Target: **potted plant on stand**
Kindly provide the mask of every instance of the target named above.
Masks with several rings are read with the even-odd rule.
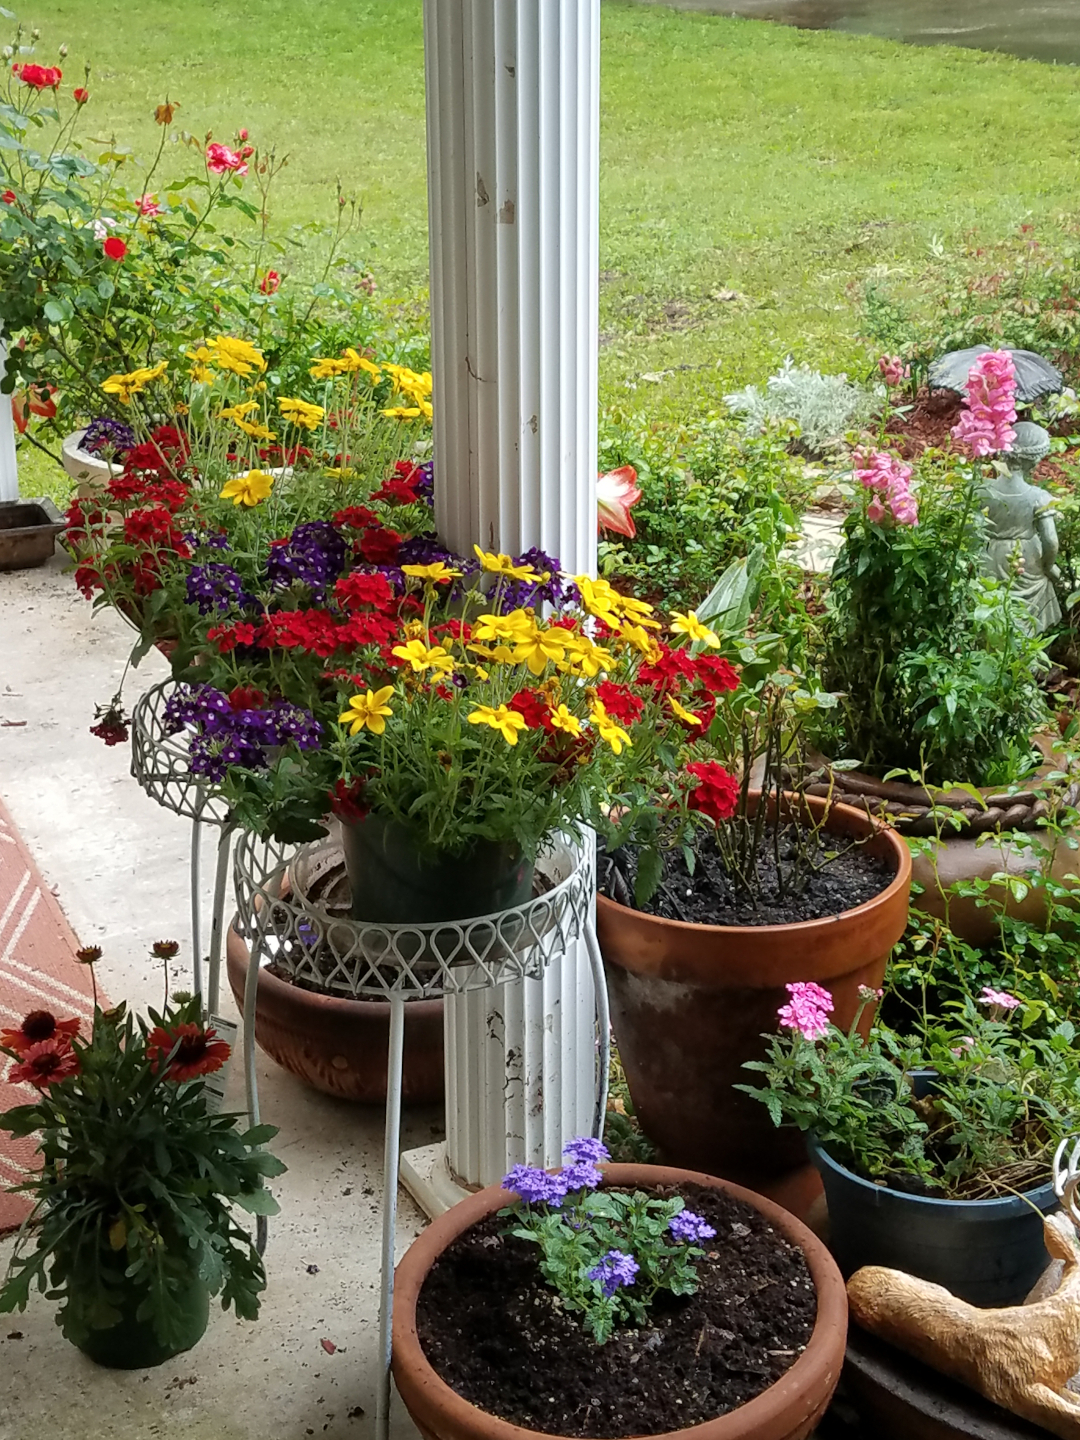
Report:
[[[804,721],[835,699],[803,684],[788,670],[771,668],[760,648],[744,646],[742,676],[715,650],[720,640],[698,625],[700,655],[671,650],[640,674],[672,705],[701,716],[708,726],[707,741],[722,758],[689,764],[685,780],[655,812],[652,846],[613,854],[598,899],[598,936],[608,978],[613,1026],[634,1108],[644,1130],[666,1160],[723,1175],[758,1188],[793,1185],[788,1202],[803,1205],[813,1196],[801,1184],[812,1177],[801,1136],[777,1137],[756,1105],[736,1090],[744,1062],[766,1054],[761,1032],[773,1022],[788,983],[811,980],[831,986],[841,1024],[851,1024],[859,1008],[859,987],[880,987],[890,949],[905,931],[911,864],[904,842],[861,812],[791,790],[789,775],[800,770]]]
[[[821,1417],[838,1380],[845,1346],[847,1309],[842,1279],[820,1241],[786,1211],[761,1197],[705,1175],[653,1166],[605,1165],[607,1150],[595,1139],[581,1138],[566,1146],[564,1169],[553,1174],[518,1165],[502,1182],[454,1206],[415,1241],[398,1266],[393,1321],[393,1370],[397,1388],[421,1434],[452,1440],[511,1440],[525,1433],[603,1437],[686,1433],[707,1440],[805,1440]]]
[[[42,1169],[19,1188],[34,1197],[34,1211],[20,1233],[0,1295],[0,1313],[25,1308],[34,1285],[60,1303],[57,1320],[66,1338],[99,1364],[115,1368],[155,1366],[197,1343],[206,1328],[212,1295],[244,1319],[256,1319],[266,1274],[252,1239],[233,1217],[232,1206],[260,1216],[277,1213],[277,1204],[263,1182],[285,1167],[260,1147],[277,1132],[267,1124],[241,1132],[235,1115],[213,1113],[205,1078],[223,1066],[230,1048],[202,1023],[198,1001],[179,996],[147,1020],[131,1016],[123,1005],[106,1012],[96,1008],[90,1037],[81,1038],[76,1020],[58,1020],[48,1011],[31,1012],[17,1028],[0,1032],[0,1049],[14,1062],[8,1079],[36,1086],[38,1099],[0,1115],[0,1126],[18,1136],[39,1135]],[[176,953],[173,942],[154,946],[161,959]],[[80,952],[91,964],[100,953]]]
[[[763,1076],[764,1085],[741,1087],[764,1106],[774,1122],[807,1132],[813,1161],[822,1174],[830,1217],[831,1247],[845,1276],[865,1265],[884,1265],[935,1282],[976,1306],[1019,1305],[1048,1264],[1041,1214],[1056,1208],[1051,1166],[1058,1143],[1074,1129],[1080,1086],[1071,1021],[1045,1025],[1043,1039],[1014,1024],[1023,1002],[988,985],[979,997],[946,1002],[940,1017],[923,1014],[907,1034],[877,1020],[864,1040],[857,1020],[845,1028],[831,1022],[832,996],[819,986],[796,985],[779,1018],[784,1034],[768,1036],[768,1057],[746,1065]],[[875,1005],[879,996],[867,990],[862,1007]]]

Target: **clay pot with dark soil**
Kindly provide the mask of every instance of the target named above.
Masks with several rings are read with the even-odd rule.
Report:
[[[608,982],[613,1028],[636,1116],[665,1162],[701,1170],[773,1193],[801,1171],[813,1182],[804,1139],[798,1131],[774,1127],[764,1106],[733,1087],[752,1080],[743,1063],[766,1058],[766,1034],[777,1032],[777,1010],[788,1001],[788,983],[813,981],[832,992],[835,1008],[831,1018],[844,1029],[851,1025],[860,1004],[860,987],[880,988],[891,949],[905,932],[912,867],[908,847],[900,837],[852,807],[831,805],[824,828],[837,837],[864,837],[867,853],[888,859],[894,877],[869,901],[828,918],[778,925],[712,925],[665,919],[597,897],[597,932]],[[826,802],[809,797],[807,803],[817,818],[825,812]],[[875,1006],[865,1007],[860,1025],[868,1032]],[[812,1182],[807,1201],[821,1189]]]
[[[381,1103],[385,1100],[389,1031],[389,1004],[381,1001],[360,1000],[302,988],[274,975],[265,967],[259,971],[255,1030],[257,1043],[274,1061],[312,1087],[339,1098],[362,1103]],[[403,1074],[403,1099],[406,1104],[428,1104],[442,1100],[444,1083],[443,1002],[439,1000],[417,1000],[406,1005]],[[227,969],[230,986],[238,1007],[243,1008],[250,949],[232,927],[227,936]]]
[[[620,1434],[679,1436],[681,1440],[806,1440],[824,1414],[837,1383],[843,1362],[847,1328],[847,1300],[842,1278],[825,1246],[787,1211],[760,1196],[704,1174],[653,1166],[605,1165],[604,1186],[630,1190],[694,1186],[706,1187],[751,1207],[802,1256],[816,1295],[816,1316],[808,1321],[809,1335],[801,1352],[783,1373],[757,1395],[714,1419],[664,1431],[646,1428],[629,1418]],[[393,1373],[397,1388],[413,1421],[426,1440],[528,1440],[550,1432],[516,1425],[470,1403],[438,1374],[425,1353],[418,1331],[418,1306],[423,1314],[421,1294],[429,1274],[458,1238],[492,1218],[508,1203],[507,1191],[492,1186],[464,1200],[436,1220],[410,1247],[397,1268],[393,1318]],[[553,1374],[537,1376],[538,1394],[558,1396],[561,1344],[543,1351]],[[438,1311],[452,1330],[455,1319],[452,1302]],[[689,1337],[685,1369],[693,1371],[695,1335]],[[715,1246],[739,1244],[738,1232],[715,1241]],[[494,1242],[484,1238],[482,1254],[489,1255]],[[565,1321],[580,1325],[579,1316],[564,1316]],[[454,1299],[465,1290],[455,1280]],[[599,1435],[607,1432],[589,1428],[588,1434]]]

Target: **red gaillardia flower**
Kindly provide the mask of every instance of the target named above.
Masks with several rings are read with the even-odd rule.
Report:
[[[62,1039],[68,1045],[71,1038],[78,1034],[80,1021],[76,1018],[60,1021],[49,1011],[40,1010],[27,1013],[18,1029],[0,1030],[0,1046],[24,1055],[35,1045]]]
[[[215,1072],[223,1066],[230,1053],[230,1047],[227,1042],[216,1039],[216,1031],[212,1028],[204,1028],[197,1024],[189,1022],[175,1025],[168,1029],[159,1026],[152,1030],[147,1041],[147,1057],[157,1069],[168,1060],[166,1078],[179,1083]],[[171,1060],[167,1059],[174,1050]]]
[[[276,270],[270,269],[262,279],[259,286],[261,293],[268,295],[276,293],[280,285],[280,274]]]
[[[103,251],[106,257],[116,262],[121,262],[125,257],[128,251],[126,243],[118,237],[110,236],[103,241]]]
[[[79,1073],[80,1066],[79,1059],[72,1049],[68,1037],[65,1036],[30,1046],[22,1055],[21,1062],[11,1068],[8,1079],[12,1084],[29,1083],[41,1090]]]

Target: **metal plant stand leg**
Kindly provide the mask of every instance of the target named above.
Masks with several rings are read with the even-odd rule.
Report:
[[[208,992],[206,1010],[211,1016],[218,1013],[220,994],[220,972],[224,935],[226,894],[229,875],[229,864],[232,830],[230,826],[222,825],[218,841],[213,908],[211,920],[210,943],[208,969]]]
[[[192,829],[190,854],[191,924],[193,979],[193,992],[201,998],[203,991],[200,902],[200,846],[202,821],[197,815],[192,821]]]
[[[383,1219],[382,1237],[378,1391],[376,1409],[376,1440],[388,1440],[390,1420],[391,1392],[392,1322],[394,1284],[398,1175],[400,1160],[400,1136],[405,1002],[400,994],[391,993],[384,1145]]]

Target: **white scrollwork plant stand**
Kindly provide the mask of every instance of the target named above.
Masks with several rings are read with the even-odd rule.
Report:
[[[389,1430],[391,1338],[405,1008],[408,1001],[464,994],[509,981],[539,978],[548,962],[580,938],[592,935],[592,871],[585,852],[561,840],[536,866],[548,889],[525,904],[487,916],[437,923],[392,925],[351,919],[321,906],[292,882],[304,868],[318,869],[319,853],[333,842],[324,841],[292,851],[244,832],[236,844],[234,866],[239,928],[250,948],[243,1017],[245,1064],[254,1085],[254,1025],[259,966],[272,963],[292,979],[341,996],[389,1001],[390,1015],[385,1118],[381,1270],[379,1382],[376,1422],[376,1440],[386,1440]]]
[[[204,999],[204,1010],[210,1014],[217,1014],[220,995],[220,969],[224,940],[224,915],[232,828],[228,807],[208,782],[190,773],[187,736],[183,733],[170,733],[165,720],[165,706],[176,684],[170,680],[155,685],[136,702],[131,722],[132,774],[144,791],[161,806],[192,822],[190,883],[191,889],[191,920],[194,992]],[[201,938],[200,868],[201,827],[212,826],[219,830],[206,985],[204,992]]]

